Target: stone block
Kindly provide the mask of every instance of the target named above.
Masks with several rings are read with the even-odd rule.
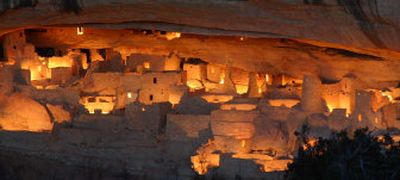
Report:
[[[51,71],[51,81],[56,84],[63,84],[69,81],[72,77],[72,69],[69,67],[59,67],[55,68],[52,68]]]

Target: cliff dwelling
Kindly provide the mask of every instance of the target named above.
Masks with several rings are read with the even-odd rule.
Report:
[[[0,4],[0,167],[24,167],[27,174],[33,174],[34,179],[153,179],[193,179],[197,177],[211,178],[217,176],[232,179],[239,177],[246,179],[283,179],[282,174],[295,157],[302,142],[296,134],[304,124],[310,127],[310,136],[316,139],[330,137],[332,131],[352,131],[366,126],[379,134],[387,133],[400,138],[400,35],[397,31],[399,13],[385,4],[363,4],[361,17],[355,16],[354,5],[337,1],[256,1],[223,0],[198,2],[180,1],[88,1],[7,0]],[[17,176],[15,171],[0,168],[0,175],[9,174]],[[383,12],[379,18],[369,11],[374,8]],[[51,174],[45,170],[51,166],[56,168]],[[88,171],[77,171],[81,166]]]

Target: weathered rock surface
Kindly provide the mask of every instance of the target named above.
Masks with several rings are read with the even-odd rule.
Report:
[[[49,110],[55,122],[60,123],[67,122],[72,120],[71,114],[62,107],[62,105],[58,105],[46,104],[46,106]]]
[[[44,131],[52,129],[52,124],[49,116],[46,110],[42,105],[30,98],[21,94],[14,94],[8,97],[0,97],[0,124],[1,128],[6,130],[29,131]]]
[[[9,8],[3,7],[3,13],[0,19],[2,23],[0,27],[4,32],[9,29],[47,25],[108,24],[118,25],[122,27],[139,27],[148,28],[159,27],[165,29],[212,33],[220,32],[220,34],[237,32],[238,33],[272,37],[285,37],[317,40],[366,48],[381,48],[400,49],[398,28],[400,12],[397,11],[400,2],[392,0],[386,1],[360,1],[326,0],[314,2],[295,0],[275,1],[251,0],[247,1],[235,0],[223,0],[189,1],[173,0],[161,1],[123,0],[103,0],[99,1],[83,0],[78,2],[75,7],[73,1],[69,7],[61,4],[60,1],[50,2],[46,0],[39,0],[33,7]],[[24,19],[24,21],[17,21],[17,19]]]
[[[212,110],[216,109],[218,106],[215,104],[210,104],[205,100],[200,97],[195,97],[197,96],[191,97],[190,95],[186,94],[184,94],[180,102],[176,107],[176,112],[178,112],[180,114],[195,114],[199,115],[204,114],[210,114]]]

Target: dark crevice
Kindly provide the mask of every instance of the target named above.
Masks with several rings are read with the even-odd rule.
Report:
[[[324,4],[323,0],[303,0],[303,3],[309,5],[324,5]]]
[[[308,54],[311,58],[318,59],[318,57],[313,54],[314,50],[316,52],[323,52],[330,56],[335,56],[337,55],[352,58],[356,58],[364,60],[378,61],[382,61],[385,60],[381,57],[367,54],[359,53],[352,51],[348,51],[350,50],[336,48],[322,47],[311,44],[301,42],[289,39],[280,39],[281,46],[273,46],[276,48],[286,49],[290,49],[300,51]]]
[[[47,33],[47,29],[43,29],[38,28],[34,29],[25,29],[25,32],[26,34],[31,33]]]
[[[320,59],[312,53],[314,52],[312,51],[320,51],[321,49],[321,47],[310,44],[300,42],[289,39],[285,39],[283,38],[279,40],[282,45],[280,46],[273,46],[276,48],[286,49],[290,49],[300,51],[307,54],[309,56],[314,59]]]
[[[386,46],[383,41],[379,38],[378,34],[375,29],[374,25],[368,17],[366,13],[364,11],[361,5],[361,1],[359,0],[337,0],[338,4],[344,7],[345,11],[348,13],[352,14],[356,20],[360,28],[368,39],[377,47],[380,48],[386,48]]]
[[[40,47],[35,47],[35,51],[39,56],[44,57],[52,57],[56,55],[55,53],[55,49],[54,48]]]
[[[326,54],[333,56],[335,55],[339,55],[348,57],[357,58],[361,58],[365,60],[379,61],[383,61],[384,60],[380,57],[375,56],[371,55],[364,54],[358,53],[355,52],[342,49],[332,48],[326,48],[325,51]]]
[[[218,28],[212,28],[200,26],[195,26],[184,24],[171,23],[160,21],[122,21],[113,25],[119,26],[118,25],[124,26],[122,25],[127,25],[130,27],[125,27],[124,29],[132,30],[135,29],[134,33],[139,32],[146,34],[154,34],[153,30],[164,31],[169,31],[167,32],[175,31],[179,31],[183,33],[204,35],[229,36],[244,36],[258,38],[293,38],[295,37],[280,34],[278,33],[267,32],[251,31],[240,31],[228,29]],[[102,23],[84,23],[82,24],[69,24],[72,26],[88,26],[100,28],[106,27],[110,27],[110,24]],[[65,26],[66,25],[58,24],[61,26]]]
[[[100,55],[103,59],[106,59],[107,58],[106,53],[106,49],[101,49],[97,50]]]
[[[188,58],[186,61],[186,63],[191,64],[196,64],[194,65],[201,64],[207,64],[207,62],[199,58]]]
[[[3,42],[0,41],[0,62],[3,61],[7,61],[7,60],[5,56],[5,51],[3,46]]]
[[[329,79],[322,76],[318,77],[321,79],[321,83],[324,84],[335,84],[341,81],[339,80],[333,79]]]
[[[86,55],[87,63],[91,64],[90,63],[92,62],[90,50],[88,49],[80,49],[80,51]]]

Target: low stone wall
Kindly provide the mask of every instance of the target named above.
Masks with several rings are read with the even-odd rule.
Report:
[[[173,114],[168,114],[167,117],[167,121],[166,134],[169,140],[187,140],[193,138],[198,138],[206,136],[205,132],[209,129],[209,125],[211,118],[211,116],[207,115],[193,115]]]

